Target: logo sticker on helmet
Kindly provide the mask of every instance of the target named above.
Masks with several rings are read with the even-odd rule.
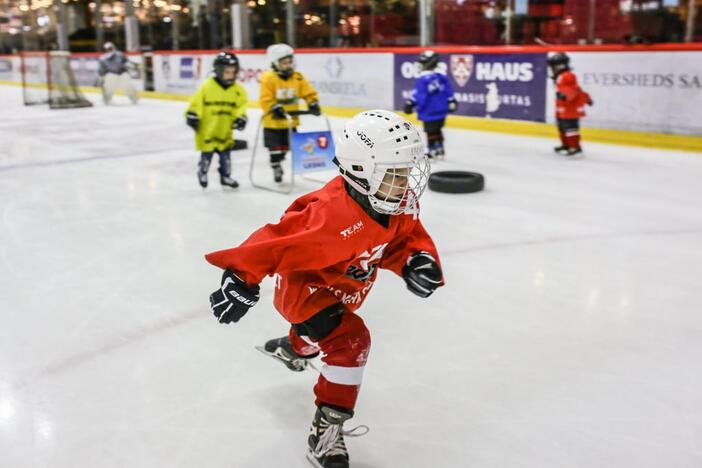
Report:
[[[359,130],[356,133],[360,138],[369,148],[373,148],[374,144],[372,140],[363,132]]]

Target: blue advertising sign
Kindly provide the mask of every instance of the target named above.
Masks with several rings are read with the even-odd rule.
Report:
[[[198,79],[200,75],[201,61],[202,59],[199,57],[181,57],[180,62],[180,79]]]
[[[295,174],[335,169],[337,169],[333,162],[334,154],[334,148],[333,139],[330,131],[320,131],[318,132],[293,132],[291,144],[293,170]]]
[[[547,71],[547,53],[511,53],[507,54],[442,54],[439,69],[446,73],[452,83],[458,105],[457,115],[538,121],[545,122]],[[394,67],[395,71],[395,95],[394,106],[397,110],[402,108],[406,99],[413,95],[415,81],[421,71],[421,66],[415,61],[418,56],[407,54],[396,54]]]
[[[7,74],[11,73],[13,69],[11,60],[2,58],[4,59],[0,59],[0,73],[7,73]]]

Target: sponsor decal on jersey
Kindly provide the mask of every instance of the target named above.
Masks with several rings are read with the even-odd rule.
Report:
[[[286,105],[292,104],[297,102],[298,98],[295,93],[295,88],[277,88],[276,91],[276,101],[281,104]]]
[[[450,61],[451,74],[459,87],[464,87],[468,82],[473,71],[474,59],[473,55],[452,55]]]
[[[376,269],[376,265],[371,265],[368,270],[363,270],[362,268],[352,265],[346,270],[346,277],[359,281],[364,282],[368,280],[372,276]]]
[[[379,260],[382,258],[384,251],[388,244],[389,243],[384,243],[373,248],[369,251],[364,252],[359,256],[360,260],[360,265],[363,270],[368,271],[370,268],[370,263],[374,261]]]
[[[359,232],[364,228],[364,223],[360,220],[351,226],[341,231],[340,232],[340,236],[341,235],[343,239],[347,239],[353,235]]]
[[[372,287],[374,283],[373,281],[367,281],[365,285],[361,290],[348,293],[340,289],[330,286],[326,288],[329,291],[336,297],[339,299],[342,304],[359,304],[363,301],[365,297]]]
[[[388,244],[384,243],[360,254],[358,258],[359,261],[357,265],[352,264],[348,268],[346,272],[347,277],[358,281],[365,282],[372,277],[377,268],[377,264],[381,259]]]

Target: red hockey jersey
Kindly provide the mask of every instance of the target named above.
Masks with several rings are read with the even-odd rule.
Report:
[[[557,92],[561,93],[566,99],[556,99],[556,114],[557,118],[566,119],[577,119],[585,116],[584,106],[591,101],[590,95],[580,88],[575,75],[572,71],[566,70],[558,75],[556,79],[556,84]]]
[[[354,311],[363,303],[377,276],[377,268],[389,269],[399,275],[409,256],[420,251],[429,252],[438,262],[439,258],[433,242],[416,216],[410,214],[390,216],[387,229],[369,215],[347,192],[343,178],[339,175],[319,190],[300,197],[287,209],[278,224],[268,224],[256,231],[238,247],[211,253],[205,256],[208,262],[223,269],[229,269],[238,275],[249,285],[259,284],[266,275],[274,276],[276,283],[274,306],[291,323],[303,322],[324,308],[341,301],[347,310]]]

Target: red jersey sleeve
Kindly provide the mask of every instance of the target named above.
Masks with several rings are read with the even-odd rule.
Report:
[[[437,250],[431,238],[423,226],[421,222],[417,219],[408,233],[404,236],[399,237],[393,240],[387,248],[385,254],[380,263],[380,267],[392,271],[402,277],[402,270],[410,256],[419,252],[427,252],[433,256],[440,265],[440,262]]]
[[[329,229],[325,229],[325,219],[320,213],[319,201],[314,201],[304,204],[297,200],[286,212],[278,224],[268,224],[256,231],[238,247],[214,252],[204,256],[208,262],[218,267],[234,271],[249,285],[259,284],[264,277],[278,273],[307,270],[321,270],[342,260],[336,257],[344,253],[341,249],[329,248],[339,240],[330,235]]]

